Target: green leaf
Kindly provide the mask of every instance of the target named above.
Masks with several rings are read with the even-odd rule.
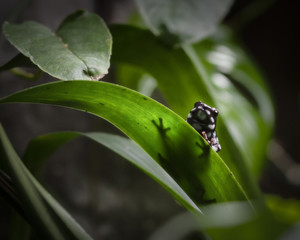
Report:
[[[200,215],[196,216],[188,212],[180,213],[171,218],[165,223],[160,225],[158,229],[154,232],[153,232],[149,238],[149,240],[169,240],[190,239],[188,236],[192,235],[197,236],[195,233],[199,232],[199,235],[203,235],[203,231],[207,230],[209,231],[204,233],[212,234],[215,238],[210,238],[211,236],[203,239],[224,240],[222,239],[244,239],[243,234],[235,238],[230,238],[232,236],[228,230],[228,235],[224,235],[218,234],[219,230],[222,234],[225,228],[227,230],[229,229],[246,223],[246,224],[253,220],[256,215],[249,206],[249,204],[245,202],[228,202],[226,203],[214,204],[206,207],[204,210],[204,215]],[[215,228],[213,231],[209,230]],[[197,239],[202,239],[198,237]]]
[[[234,0],[184,0],[186,1],[178,0],[166,0],[162,1],[158,0],[136,0],[139,11],[148,26],[154,34],[160,36],[165,41],[173,45],[196,42],[206,37],[215,31],[219,22],[222,20],[229,10]]]
[[[0,66],[0,72],[8,70],[17,76],[33,81],[38,79],[42,74],[42,73],[30,60],[30,59],[25,56],[21,54],[18,54],[4,65]],[[34,72],[30,72],[22,68],[36,68]]]
[[[85,231],[69,214],[38,182],[30,173],[24,166],[24,169],[27,175],[31,180],[37,190],[47,205],[47,207],[51,213],[55,222],[59,227],[64,235],[64,239],[70,239],[87,240],[91,240],[91,238]]]
[[[276,219],[278,219],[283,222],[289,224],[293,224],[300,221],[300,201],[295,199],[284,199],[278,196],[268,195],[267,194],[266,199],[267,205],[274,215]]]
[[[28,217],[40,236],[43,236],[47,239],[51,238],[56,239],[62,239],[63,237],[57,226],[53,221],[48,210],[44,204],[39,194],[33,185],[28,177],[24,172],[22,165],[22,163],[11,145],[1,125],[0,124],[1,151],[4,157],[5,164],[12,178],[18,192],[20,198],[25,207],[24,206],[24,210]]]
[[[8,139],[1,124],[0,127],[1,152],[4,156],[0,159],[2,164],[4,164],[7,170],[11,176],[24,210],[31,224],[42,239],[84,239],[88,240],[91,239],[84,231],[56,201],[35,179],[30,173],[19,158]]]
[[[194,212],[201,213],[199,209],[195,204],[178,185],[166,172],[161,166],[157,163],[135,143],[131,140],[120,136],[110,134],[102,133],[59,132],[55,133],[52,133],[40,136],[30,141],[25,153],[24,160],[29,169],[36,173],[40,170],[40,166],[44,164],[46,159],[56,150],[69,140],[82,136],[86,137],[96,142],[105,146],[126,159],[135,165],[156,181],[172,194],[174,197],[180,203],[188,209]]]
[[[120,64],[117,68],[116,74],[116,78],[119,84],[137,91],[147,96],[151,96],[157,86],[157,84],[155,80],[152,76],[146,73],[142,70],[133,66],[124,64]]]
[[[30,21],[18,25],[7,23],[4,24],[3,31],[6,37],[21,53],[30,58],[33,63],[37,65],[41,69],[54,77],[64,80],[74,80],[83,79],[90,80],[99,79],[108,72],[112,40],[108,29],[100,17],[96,15],[80,10],[68,16],[63,22],[56,33],[54,33],[44,26],[38,23]]]
[[[235,122],[243,124],[245,121],[242,114],[239,114],[240,109],[236,107],[238,99],[230,98],[231,102],[225,109],[224,107],[223,100],[216,96],[222,91],[211,86],[210,79],[193,48],[187,47],[184,49],[171,49],[158,41],[157,38],[148,31],[128,26],[115,25],[110,28],[114,39],[114,47],[112,57],[112,61],[118,63],[135,65],[149,73],[157,80],[158,86],[164,95],[168,103],[175,112],[185,119],[195,103],[200,100],[213,107],[215,107],[219,110],[219,114],[217,127],[218,137],[222,146],[220,154],[239,182],[251,198],[255,198],[260,195],[259,191],[247,166],[237,142],[246,140],[249,136],[243,134],[243,130],[239,135],[233,134],[240,130],[240,128],[231,124],[231,116],[225,112],[230,110],[236,119]],[[250,134],[257,139],[266,137],[261,135],[259,131],[254,131]],[[252,117],[259,117],[259,113],[255,113],[255,115],[250,117],[256,127],[256,120]],[[238,94],[237,90],[233,88],[231,91]],[[242,139],[235,139],[236,135]],[[138,42],[143,42],[143,44],[138,44]],[[248,151],[252,151],[248,146]],[[247,109],[242,111],[243,114]],[[243,101],[247,101],[241,97]],[[229,132],[229,124],[231,127]],[[254,112],[256,110],[251,108]]]
[[[66,132],[62,133],[54,133],[40,136],[30,141],[23,156],[23,160],[26,165],[31,172],[36,176],[38,174],[46,159],[61,146],[72,139],[78,137],[80,133],[74,132]]]
[[[24,78],[31,81],[34,81],[40,78],[43,73],[41,70],[40,72],[40,70],[35,73],[27,72],[27,71],[20,68],[14,68],[10,70],[11,72],[17,76]]]
[[[249,219],[247,219],[247,212],[242,208],[233,205],[228,207],[234,208],[229,211],[225,208],[221,208],[225,206],[217,206],[215,210],[212,207],[211,218],[208,222],[208,226],[204,226],[206,231],[212,239],[219,239],[226,240],[237,239],[250,240],[254,239],[261,240],[272,240],[277,239],[288,229],[288,225],[280,221],[280,219],[275,219],[271,212],[267,208],[259,209],[256,215]],[[240,222],[237,221],[235,222],[230,221],[226,222],[226,216],[234,215],[232,212],[235,212],[235,217],[228,217],[233,219],[235,218],[238,220],[240,217]],[[203,218],[202,222],[205,223],[206,218]],[[207,216],[211,213],[207,212]],[[223,216],[219,214],[223,212]]]
[[[145,150],[155,161],[159,163],[178,184],[197,205],[215,201],[219,202],[239,200],[248,200],[247,196],[237,180],[230,170],[219,156],[214,152],[203,138],[188,124],[179,116],[167,108],[152,99],[131,90],[120,86],[103,82],[81,81],[66,81],[47,84],[25,90],[7,97],[0,100],[0,103],[17,102],[43,103],[64,106],[88,112],[101,117],[109,121],[119,128]]]
[[[279,219],[276,219],[268,209],[264,208],[257,208],[257,212],[254,213],[246,202],[228,202],[226,203],[214,204],[206,207],[203,215],[196,216],[189,213],[182,213],[174,217],[159,228],[154,233],[149,239],[150,240],[165,239],[163,240],[184,239],[198,231],[203,233],[203,229],[209,237],[207,239],[222,240],[228,240],[237,239],[250,240],[254,239],[259,240],[268,240],[281,239],[280,236],[290,227]]]

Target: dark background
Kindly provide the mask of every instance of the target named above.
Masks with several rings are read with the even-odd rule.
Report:
[[[111,152],[85,139],[79,139],[69,143],[57,152],[48,162],[42,175],[42,182],[95,239],[143,239],[159,226],[170,218],[183,211],[166,191],[139,170]],[[300,199],[299,182],[296,177],[292,183],[288,176],[288,169],[299,167],[299,148],[300,98],[299,50],[300,34],[300,2],[296,0],[258,1],[236,0],[224,23],[233,27],[244,45],[265,76],[273,96],[276,112],[276,125],[273,137],[283,150],[279,151],[271,145],[265,170],[259,183],[265,192],[279,194],[284,197]],[[106,122],[90,115],[72,110],[55,107],[25,104],[0,106],[1,121],[18,153],[22,154],[29,140],[36,136],[49,132],[65,130],[119,132]],[[124,22],[135,8],[133,1],[124,0],[88,1],[84,0],[26,1],[0,0],[0,25],[8,18],[13,22],[21,22],[25,20],[34,20],[44,24],[54,30],[66,15],[80,8],[100,14],[107,23]],[[0,73],[0,97],[35,84],[14,76],[10,72]],[[0,198],[0,239],[6,239],[8,233],[10,206]],[[1,37],[0,66],[18,52]],[[44,75],[38,84],[51,81],[51,77]],[[20,2],[25,3],[18,12],[16,6],[20,6]],[[280,155],[280,163],[275,158]]]

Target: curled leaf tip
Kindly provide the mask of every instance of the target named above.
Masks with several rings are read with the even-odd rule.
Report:
[[[83,70],[84,74],[90,77],[92,79],[90,80],[95,80],[95,81],[99,80],[105,76],[107,74],[104,74],[100,72],[99,71],[99,70],[95,68],[91,68],[87,67],[89,68]]]

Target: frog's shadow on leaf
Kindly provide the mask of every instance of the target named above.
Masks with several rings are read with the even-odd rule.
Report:
[[[166,132],[172,129],[170,127],[166,128],[164,128],[163,123],[163,119],[161,118],[159,118],[159,124],[157,124],[155,120],[150,121],[153,123],[160,133],[162,137],[166,137]]]
[[[206,191],[200,180],[199,175],[209,167],[210,162],[205,161],[210,153],[210,146],[202,146],[198,141],[195,143],[195,147],[199,147],[202,151],[201,155],[196,156],[188,151],[186,152],[182,152],[182,149],[174,149],[174,143],[175,139],[171,139],[168,135],[168,133],[173,130],[169,127],[164,126],[162,118],[158,118],[158,123],[154,120],[151,121],[159,132],[165,150],[164,154],[158,152],[158,157],[159,163],[184,189],[191,197],[194,201],[200,204],[207,204],[211,203],[216,202],[216,198],[208,199],[204,196]]]

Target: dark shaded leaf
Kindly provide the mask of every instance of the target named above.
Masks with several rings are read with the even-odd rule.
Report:
[[[10,70],[10,69],[18,67],[35,67],[35,66],[27,57],[22,54],[18,54],[8,62],[0,67],[0,71]]]
[[[14,150],[9,141],[2,127],[0,125],[1,151],[3,155],[2,161],[11,176],[23,205],[23,208],[28,218],[31,222],[40,236],[46,239],[63,239],[63,236],[58,227],[51,217],[51,216],[41,197],[29,178],[25,172],[21,161]]]
[[[82,136],[86,137],[96,142],[105,146],[120,155],[139,168],[156,181],[172,194],[174,198],[189,210],[194,212],[201,213],[199,209],[195,204],[169,175],[165,171],[162,167],[158,164],[135,143],[131,140],[120,136],[104,133],[96,133],[98,132],[91,133],[69,132],[57,132],[40,136],[32,140],[29,144],[26,150],[24,160],[29,169],[36,173],[40,170],[40,166],[44,164],[48,157],[56,150],[69,140]]]
[[[79,225],[75,221],[56,201],[35,179],[30,173],[19,158],[8,139],[1,125],[0,126],[0,137],[1,143],[0,147],[1,149],[1,164],[4,165],[9,174],[11,175],[13,183],[16,188],[18,196],[21,201],[23,209],[30,223],[42,239],[84,239],[89,240],[91,239]]]

